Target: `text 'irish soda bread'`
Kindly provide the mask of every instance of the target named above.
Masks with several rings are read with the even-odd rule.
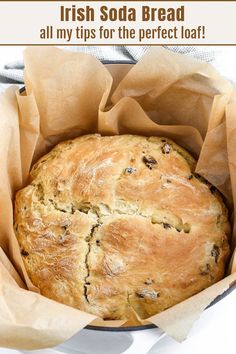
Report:
[[[200,177],[194,173],[195,161],[187,152],[168,139],[163,138],[126,135],[107,137],[96,135],[89,135],[59,144],[49,153],[38,161],[31,171],[31,181],[29,185],[17,193],[15,208],[15,229],[26,269],[33,284],[38,287],[43,295],[63,303],[107,319],[127,319],[133,308],[141,318],[146,318],[163,310],[191,296],[221,279],[224,274],[224,268],[229,252],[227,237],[229,230],[226,209],[217,191]]]

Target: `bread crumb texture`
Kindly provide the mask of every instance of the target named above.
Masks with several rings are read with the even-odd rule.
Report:
[[[229,255],[229,248],[227,238],[230,230],[227,215],[227,211],[218,192],[202,178],[194,173],[195,161],[186,151],[168,139],[164,138],[127,135],[102,137],[98,135],[86,135],[73,140],[61,143],[33,166],[29,185],[17,193],[15,204],[15,230],[26,269],[33,284],[38,287],[43,295],[57,301],[96,315],[104,319],[127,319],[132,308],[141,318],[145,319],[176,304],[220,280],[224,275],[224,267]]]

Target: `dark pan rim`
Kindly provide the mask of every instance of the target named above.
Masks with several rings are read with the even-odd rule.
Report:
[[[107,327],[103,326],[87,325],[85,328],[85,329],[101,331],[118,332],[134,331],[151,329],[155,328],[159,328],[156,325],[152,324],[149,324],[145,325],[136,326],[118,327]],[[206,308],[207,309],[213,306],[227,296],[236,289],[236,284],[233,284],[233,285],[221,294],[214,299]]]

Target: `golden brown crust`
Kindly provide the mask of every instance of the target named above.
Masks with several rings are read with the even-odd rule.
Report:
[[[43,295],[107,319],[123,319],[129,317],[130,308],[134,309],[141,318],[146,318],[163,310],[189,297],[221,279],[224,274],[224,268],[229,252],[227,237],[229,226],[226,209],[218,193],[207,183],[194,173],[195,161],[187,152],[168,139],[153,137],[149,138],[129,135],[106,137],[95,135],[87,135],[58,145],[48,154],[40,159],[31,171],[31,184],[17,193],[15,208],[15,228],[25,265],[33,284],[39,287]]]

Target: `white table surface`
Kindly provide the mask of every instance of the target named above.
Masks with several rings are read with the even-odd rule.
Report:
[[[157,329],[147,330],[139,332],[133,332],[136,337],[135,339],[137,342],[137,335],[139,341],[138,346],[139,350],[135,349],[128,353],[137,354],[197,354],[201,353],[228,354],[236,354],[236,290],[215,305],[204,312],[199,320],[194,325],[189,335],[187,340],[180,344],[167,336],[163,338],[148,351],[146,349],[148,342],[153,340],[154,336],[161,331]],[[23,353],[40,354],[52,354],[56,353],[79,354],[117,354],[124,353],[131,344],[133,340],[132,333],[126,332],[118,333],[111,333],[87,330],[83,330],[64,345],[56,349],[42,350],[32,351]],[[0,348],[0,354],[20,354],[22,352]]]

